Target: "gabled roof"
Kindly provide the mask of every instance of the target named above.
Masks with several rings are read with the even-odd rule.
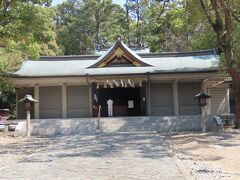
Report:
[[[117,40],[115,44],[107,51],[98,58],[96,63],[88,67],[89,68],[98,68],[107,67],[112,64],[112,65],[117,64],[120,66],[123,65],[131,66],[142,67],[151,66],[151,65],[145,62],[145,60],[138,55],[125,45],[121,40]]]
[[[43,57],[38,61],[34,61],[28,60],[24,62],[19,70],[9,75],[13,77],[51,77],[84,76],[88,75],[91,76],[114,75],[133,75],[151,73],[149,74],[182,73],[217,72],[219,60],[219,56],[215,50],[209,50],[189,52],[151,53],[137,54],[129,49],[125,44],[118,40],[106,53],[101,56],[91,55],[79,55],[67,56]],[[121,64],[113,65],[119,52],[122,57],[122,53],[124,53],[124,60],[126,60],[128,64]]]

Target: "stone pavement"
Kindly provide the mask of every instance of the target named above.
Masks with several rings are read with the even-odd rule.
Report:
[[[49,138],[37,138],[37,143],[43,142],[46,145],[39,147],[37,152],[20,159],[11,165],[0,167],[0,179],[125,179],[184,179],[175,162],[168,152],[163,140],[158,134],[150,133],[116,133],[114,134],[107,134],[91,136],[82,136],[78,135]]]

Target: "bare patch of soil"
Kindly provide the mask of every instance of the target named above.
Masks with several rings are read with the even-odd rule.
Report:
[[[43,148],[48,146],[50,141],[47,138],[45,139],[33,137],[34,138],[14,137],[12,132],[0,132],[0,158],[1,156],[0,165],[0,169],[7,165],[8,166],[26,157],[31,154],[36,152]]]
[[[178,159],[182,162],[186,169],[197,179],[240,179],[240,131],[238,130],[228,129],[223,132],[205,133],[207,134],[197,133],[192,133],[170,134],[164,135],[167,140],[172,144]]]

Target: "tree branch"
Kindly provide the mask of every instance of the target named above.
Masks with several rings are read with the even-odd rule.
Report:
[[[221,5],[224,12],[225,20],[225,28],[227,31],[227,35],[230,35],[233,29],[232,28],[232,22],[230,5],[228,0],[219,0]]]
[[[215,22],[215,26],[214,28],[217,33],[219,33],[220,36],[222,36],[224,32],[223,25],[223,21],[221,15],[220,9],[221,9],[219,5],[218,6],[218,1],[216,0],[210,0],[211,4],[211,6],[212,6],[215,13],[215,18],[216,16]]]
[[[236,21],[240,22],[240,16],[237,16],[233,10],[232,15],[233,17]]]
[[[204,11],[205,15],[206,15],[208,20],[212,27],[216,26],[214,25],[216,24],[212,21],[214,20],[212,19],[210,14],[203,0],[200,0],[200,5],[201,3],[202,8]]]

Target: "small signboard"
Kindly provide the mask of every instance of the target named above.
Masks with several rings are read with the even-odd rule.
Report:
[[[134,108],[134,101],[132,100],[128,100],[128,108]]]
[[[217,124],[218,125],[222,125],[223,123],[222,118],[221,120],[220,116],[216,116],[215,114],[214,118]]]

